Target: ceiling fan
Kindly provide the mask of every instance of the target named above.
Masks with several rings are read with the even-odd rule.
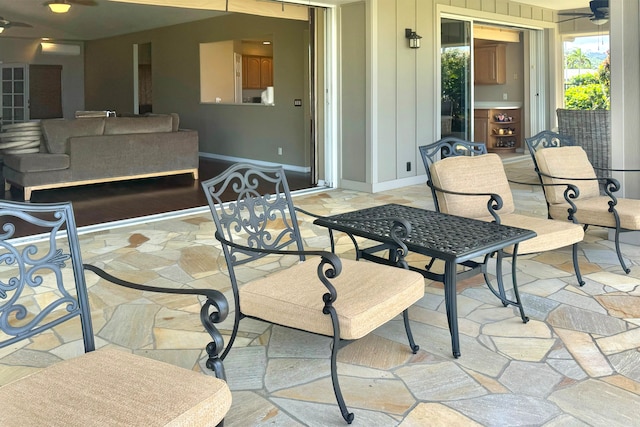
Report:
[[[55,13],[64,13],[68,12],[72,5],[92,6],[96,6],[97,2],[94,0],[50,0],[43,3],[46,7],[47,5],[51,11]]]
[[[1,17],[0,18],[0,33],[1,33],[6,29],[13,27],[33,27],[30,25],[22,22],[10,21]]]
[[[577,19],[584,18],[589,18],[594,24],[599,25],[605,24],[609,18],[609,0],[592,0],[588,3],[592,13],[580,12],[561,12],[557,14],[560,16],[570,16],[572,17],[564,20],[558,21],[558,23],[565,22]]]

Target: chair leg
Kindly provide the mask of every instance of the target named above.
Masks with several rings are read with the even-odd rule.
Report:
[[[620,236],[620,228],[616,226],[615,233],[615,245],[618,258],[621,266],[623,270],[626,274],[630,273],[630,270],[626,265],[623,258],[620,247],[619,234]]]
[[[416,345],[413,337],[410,325],[408,313],[408,309],[407,309],[403,311],[403,316],[404,324],[408,339],[410,348],[411,348],[413,354],[416,354],[419,349],[419,345]]]
[[[514,251],[512,257],[512,281],[514,296],[516,301],[514,305],[516,305],[519,309],[521,317],[523,323],[527,323],[530,319],[525,315],[523,306],[520,297],[517,285],[517,270],[516,266],[517,256],[517,250],[518,246],[517,243],[514,247]]]
[[[578,244],[574,243],[572,246],[572,255],[574,268],[578,282],[580,286],[584,286],[585,282],[582,278],[578,261],[578,256],[577,252],[578,248]]]
[[[483,270],[483,273],[485,281],[488,287],[493,294],[500,299],[505,307],[510,303],[507,302],[506,294],[504,288],[502,266],[502,262],[504,255],[502,251],[498,251],[496,258],[496,278],[498,286],[498,291],[496,291],[492,284],[485,267]],[[486,266],[486,264],[490,255],[486,255],[484,262]]]
[[[325,314],[329,314],[331,317],[334,333],[332,345],[331,360],[331,375],[334,393],[342,415],[347,424],[351,424],[354,418],[354,414],[349,412],[341,392],[337,371],[337,354],[340,347],[340,332],[337,314],[334,307],[330,306],[325,306],[324,310]]]

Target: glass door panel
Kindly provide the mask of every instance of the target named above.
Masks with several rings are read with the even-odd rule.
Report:
[[[472,107],[471,36],[471,22],[452,19],[442,17],[441,23],[441,136],[453,136],[467,140],[472,140],[472,129],[473,111]]]

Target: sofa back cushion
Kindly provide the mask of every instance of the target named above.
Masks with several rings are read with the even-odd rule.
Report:
[[[62,154],[67,153],[68,147],[68,138],[78,136],[85,136],[102,135],[105,127],[105,118],[83,118],[81,119],[73,119],[69,120],[63,119],[58,119],[42,120],[41,124],[46,148],[49,153],[58,154]]]
[[[171,132],[173,128],[173,117],[170,115],[153,115],[155,116],[133,117],[109,117],[105,118],[105,122],[104,135],[130,134],[147,133]]]

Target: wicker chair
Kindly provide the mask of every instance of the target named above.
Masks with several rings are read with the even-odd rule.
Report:
[[[560,143],[562,137],[554,137],[548,131],[544,134],[540,134],[525,140],[533,157],[535,169],[544,185],[549,217],[584,225],[585,229],[590,225],[606,227],[615,230],[615,247],[619,262],[625,273],[631,272],[624,260],[620,246],[620,235],[622,231],[640,230],[640,200],[622,198],[618,198],[613,194],[620,190],[620,184],[616,179],[608,177],[599,178],[583,147]],[[640,170],[607,169],[606,172],[640,172]],[[572,191],[561,191],[568,184],[573,185]]]
[[[561,221],[523,215],[515,213],[515,207],[509,183],[500,156],[492,153],[487,154],[486,147],[483,143],[471,142],[453,138],[446,138],[429,145],[421,146],[420,150],[427,172],[428,182],[437,210],[445,213],[496,222],[502,224],[536,231],[537,236],[520,243],[518,250],[518,255],[543,252],[571,245],[574,269],[578,283],[584,285],[579,266],[577,255],[577,245],[584,237],[583,228],[577,225],[569,226]],[[503,254],[498,252],[497,279],[502,295],[501,264]],[[440,152],[447,158],[438,161],[433,154]],[[513,267],[513,287],[517,289],[516,275]],[[485,275],[486,284],[491,288],[489,278]],[[506,248],[504,252],[513,253],[513,248]]]
[[[584,149],[599,178],[606,178],[611,176],[609,170],[611,167],[611,144],[610,121],[610,110],[579,110],[557,109],[556,112],[558,120],[558,133],[569,138]]]
[[[213,290],[159,288],[136,284],[115,278],[98,267],[82,263],[78,238],[71,204],[30,204],[14,202],[0,202],[0,261],[3,273],[0,283],[0,349],[16,363],[22,355],[37,366],[49,362],[52,356],[41,349],[48,348],[57,340],[72,337],[74,328],[81,331],[85,354],[52,364],[37,372],[0,387],[0,426],[35,425],[64,426],[121,425],[145,427],[175,425],[206,426],[220,425],[231,404],[231,393],[225,381],[223,367],[218,355],[224,344],[221,335],[214,324],[225,320],[228,310],[227,301],[220,292]],[[107,349],[96,350],[84,270],[90,270],[113,284],[142,291],[192,295],[207,298],[200,312],[201,322],[213,339],[206,347],[209,356],[206,366],[216,372],[218,378],[121,350]],[[17,229],[25,222],[38,227],[46,237],[43,242],[21,244],[13,238]],[[122,325],[123,330],[138,328],[136,324]],[[38,351],[42,351],[42,358],[34,360]]]
[[[345,345],[368,334],[402,313],[411,352],[416,353],[418,349],[413,340],[408,317],[408,308],[424,296],[424,277],[418,273],[386,265],[340,258],[331,252],[304,250],[296,212],[305,212],[294,208],[283,167],[262,167],[246,164],[236,164],[220,175],[202,183],[216,227],[215,238],[221,242],[231,282],[235,305],[235,321],[229,343],[221,357],[226,357],[238,333],[239,321],[246,317],[259,319],[270,323],[331,337],[331,376],[335,395],[344,420],[350,424],[355,417],[348,410],[339,385],[336,362],[338,350]],[[264,256],[293,258],[297,263],[292,264],[282,259],[281,264],[290,266],[264,277],[253,280],[240,286],[237,279],[238,268],[253,262],[265,262]],[[231,193],[233,201],[226,203],[221,199],[224,193],[226,201]]]

